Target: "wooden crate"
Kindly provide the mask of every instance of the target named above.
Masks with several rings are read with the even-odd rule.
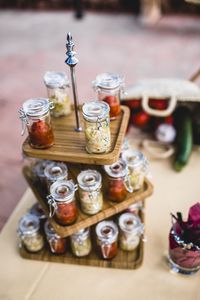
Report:
[[[143,200],[152,195],[153,191],[153,187],[151,183],[146,179],[145,180],[144,185],[142,189],[133,193],[129,193],[125,200],[121,203],[117,203],[109,201],[104,197],[104,202],[102,211],[96,214],[91,216],[85,214],[81,211],[78,200],[78,219],[74,224],[66,226],[61,225],[57,223],[54,217],[49,219],[51,224],[56,232],[62,237],[66,237],[80,230],[80,229],[88,227],[114,215],[128,208],[132,204],[138,201]],[[49,215],[49,207],[46,199],[47,193],[41,185],[34,176],[30,167],[27,166],[23,168],[23,172],[24,176],[32,190],[34,194],[44,210],[47,216]],[[72,164],[68,165],[69,169],[69,177],[75,181],[78,173],[83,169],[87,169],[88,165]],[[101,172],[102,172],[101,167],[97,166],[91,166]],[[103,186],[105,183],[106,177],[103,175]]]
[[[109,153],[103,154],[88,154],[85,149],[85,138],[84,131],[80,132],[76,132],[74,129],[75,125],[75,117],[73,112],[70,116],[59,118],[52,118],[52,123],[54,131],[55,139],[55,144],[48,149],[35,149],[30,146],[28,137],[23,144],[23,151],[26,156],[44,159],[78,163],[105,165],[106,164],[111,164],[117,161],[119,157],[121,151],[121,147],[126,131],[129,119],[130,112],[128,107],[124,106],[121,106],[121,113],[119,117],[115,120],[110,122],[111,136],[111,149]],[[81,119],[81,123],[83,124],[83,119]]]

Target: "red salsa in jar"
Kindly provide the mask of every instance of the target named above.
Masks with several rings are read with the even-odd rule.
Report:
[[[30,143],[32,147],[37,148],[48,148],[52,146],[54,142],[54,137],[52,128],[51,124],[49,124],[43,120],[36,120],[38,121],[34,121],[32,125],[28,128],[29,134]]]
[[[128,193],[128,192],[132,192],[132,188],[130,185],[129,180],[128,169],[126,164],[125,161],[124,161],[120,159],[120,160],[113,164],[104,166],[104,169],[107,175],[107,189],[106,194],[108,199],[112,201],[119,202],[123,201],[126,197]]]
[[[50,210],[50,217],[52,217],[55,213],[56,220],[62,225],[68,225],[72,224],[76,221],[78,213],[76,204],[75,199],[75,191],[77,190],[77,186],[70,180],[61,180],[63,181],[58,181],[52,184],[50,188],[50,195],[48,196],[47,197]]]
[[[122,91],[124,84],[124,77],[119,75],[119,74],[108,73],[105,73],[98,75],[93,83],[93,86],[95,90],[98,94],[98,99],[107,103],[110,107],[110,119],[113,120],[117,118],[120,114],[121,110],[120,103],[120,95]]]
[[[23,127],[22,136],[25,131],[25,126],[27,127],[29,135],[29,142],[32,147],[35,148],[43,149],[51,147],[54,143],[54,136],[51,121],[50,113],[51,105],[48,99],[42,98],[33,98],[35,99],[30,99],[24,102],[21,110],[20,108],[20,118],[22,121]]]
[[[44,226],[44,228],[46,236],[50,249],[50,251],[54,254],[63,254],[66,252],[67,244],[66,239],[61,237],[55,232],[53,228],[50,224],[48,220],[47,220]]]
[[[98,223],[96,227],[97,243],[98,250],[99,256],[103,259],[109,260],[113,258],[117,255],[118,246],[117,242],[118,236],[118,229],[116,225],[113,221],[103,221],[99,223]]]
[[[109,95],[104,98],[103,97],[103,101],[107,103],[108,105],[109,103],[110,109],[110,118],[111,120],[116,118],[120,113],[121,112],[120,101],[119,96],[111,95]]]

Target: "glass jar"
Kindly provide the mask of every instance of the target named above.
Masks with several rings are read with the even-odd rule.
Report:
[[[44,172],[45,169],[48,164],[52,163],[52,161],[46,160],[38,160],[34,165],[32,169],[33,172],[36,177],[40,182],[42,185],[42,186],[46,188],[46,178]]]
[[[143,234],[144,228],[143,224],[141,222],[139,217],[130,213],[123,213],[119,218],[119,228],[120,226],[119,242],[120,248],[125,251],[134,251],[138,246],[140,242],[141,235]]]
[[[121,155],[122,159],[125,160],[128,166],[130,176],[130,180],[131,186],[132,186],[134,191],[141,189],[143,186],[146,173],[147,175],[148,166],[148,162],[146,158],[140,151],[136,150],[128,149],[130,150],[123,151]]]
[[[100,173],[94,170],[85,170],[80,173],[77,178],[78,183],[79,187],[79,197],[82,211],[87,214],[92,215],[93,215],[99,212],[103,207],[103,197],[101,189],[102,185],[102,178]]]
[[[76,233],[70,236],[70,239],[72,252],[75,256],[79,257],[83,257],[89,255],[90,251],[91,253],[92,246],[90,237],[90,233],[89,228],[84,228],[86,229],[82,229]]]
[[[75,192],[77,189],[77,185],[74,184],[73,181],[69,180],[68,181],[62,180],[64,181],[58,181],[52,184],[50,188],[50,194],[51,195],[47,196],[50,212],[49,211],[49,216],[52,217],[55,213],[56,221],[62,225],[68,225],[72,224],[76,221],[78,212],[77,213],[77,208],[75,198]]]
[[[25,131],[25,124],[27,128],[29,135],[29,142],[32,148],[37,148],[42,149],[51,147],[54,143],[54,138],[50,115],[50,110],[52,106],[48,99],[42,98],[33,98],[35,99],[30,99],[24,102],[22,108],[19,110],[20,118],[22,121],[22,136]]]
[[[114,258],[117,254],[118,247],[117,243],[118,233],[118,229],[116,225],[113,221],[103,221],[99,223],[98,223],[96,227],[97,242],[98,250],[98,251],[100,255],[103,259],[109,259],[107,260]]]
[[[169,253],[168,257],[170,269],[174,272],[186,275],[191,275],[195,273],[200,270],[200,247],[197,246],[192,243],[187,243],[181,238],[181,234],[178,229],[178,225],[174,224],[170,231],[169,236]]]
[[[66,74],[63,72],[55,72],[51,71],[53,72],[46,72],[44,76],[44,82],[47,88],[47,93],[50,100],[54,105],[54,107],[51,113],[53,117],[59,117],[63,116],[68,115],[71,113],[71,103],[69,95],[69,81]]]
[[[18,227],[18,233],[20,240],[20,241],[27,251],[35,253],[43,249],[44,245],[44,241],[43,237],[40,233],[40,223],[38,218],[34,215],[30,214],[26,214],[20,219]]]
[[[126,211],[133,214],[138,215],[139,215],[139,212],[144,209],[143,201],[139,201],[137,202],[136,202],[132,204],[128,207]]]
[[[88,153],[106,153],[110,151],[111,141],[110,127],[109,114],[109,106],[107,103],[96,101],[95,101],[88,103],[84,104],[82,108],[85,126],[86,149]]]
[[[40,228],[41,230],[43,226],[45,221],[46,221],[47,218],[45,213],[42,207],[39,203],[35,203],[29,210],[29,212],[30,214],[36,216],[39,220],[40,224]]]
[[[53,254],[64,254],[66,251],[67,247],[67,243],[66,238],[64,238],[58,235],[55,231],[51,225],[48,220],[45,223],[44,227],[44,231],[46,236],[46,238],[48,242],[50,250]]]
[[[113,120],[117,118],[120,114],[121,110],[120,105],[120,95],[121,91],[124,86],[124,77],[121,76],[117,74],[109,73],[104,73],[97,76],[95,81],[93,81],[93,85],[94,89],[98,94],[98,100],[103,101],[109,104],[110,108],[110,119]]]
[[[119,202],[123,201],[126,197],[128,193],[133,191],[132,187],[130,183],[130,180],[127,167],[126,162],[121,159],[120,158],[117,162],[111,165],[106,165],[105,164],[104,169],[107,175],[107,182],[106,195],[108,199],[112,201]]]
[[[66,164],[62,162],[50,162],[52,163],[47,164],[44,170],[44,174],[46,179],[46,184],[49,191],[50,191],[50,187],[54,182],[63,180],[67,180],[68,176],[68,169]]]

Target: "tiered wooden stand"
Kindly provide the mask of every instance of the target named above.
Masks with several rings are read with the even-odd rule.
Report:
[[[55,145],[48,149],[44,150],[40,150],[31,148],[28,143],[28,138],[23,145],[23,151],[27,156],[44,159],[63,161],[68,162],[69,177],[75,181],[78,174],[81,170],[91,168],[95,169],[102,173],[103,181],[103,187],[106,183],[106,178],[100,165],[111,164],[115,162],[119,159],[121,148],[128,124],[129,114],[129,108],[122,106],[122,111],[120,117],[116,120],[111,122],[111,139],[112,143],[110,152],[106,154],[88,154],[85,149],[85,141],[84,132],[79,133],[74,131],[74,126],[75,122],[73,113],[71,116],[58,119],[53,119],[53,125],[55,136]],[[35,254],[28,253],[24,248],[20,248],[20,253],[22,257],[35,260],[39,260],[72,264],[87,265],[115,268],[134,269],[141,265],[143,258],[143,241],[141,240],[139,245],[135,251],[128,253],[119,249],[117,256],[110,261],[101,260],[94,251],[86,258],[76,258],[68,250],[65,255],[57,256],[51,254],[47,247],[39,253]],[[83,213],[80,208],[78,218],[75,224],[68,226],[59,225],[53,217],[49,219],[56,232],[63,237],[67,237],[81,229],[94,225],[100,221],[109,218],[115,218],[118,213],[128,208],[132,204],[138,201],[143,201],[153,193],[153,186],[146,178],[143,189],[129,194],[123,202],[119,203],[114,203],[104,199],[103,210],[95,215],[89,216]],[[49,215],[49,208],[46,199],[47,193],[32,172],[31,168],[27,166],[23,168],[23,174],[37,199],[42,206],[47,216]],[[144,214],[142,210],[139,215],[144,223]]]

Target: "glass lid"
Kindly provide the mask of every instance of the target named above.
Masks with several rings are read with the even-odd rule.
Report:
[[[131,213],[123,213],[119,218],[119,226],[121,230],[129,233],[134,232],[137,234],[142,233],[143,231],[143,225],[139,217]]]
[[[19,228],[18,226],[19,231],[21,234],[30,235],[30,236],[36,233],[39,229],[40,225],[39,218],[37,216],[27,213],[29,214],[25,214],[27,215],[22,216],[19,222]]]
[[[109,105],[106,103],[102,101],[91,101],[93,102],[88,102],[83,105],[82,109],[84,118],[90,121],[97,121],[103,119],[104,119],[109,115],[110,109]]]
[[[124,81],[124,77],[117,74],[106,72],[108,73],[103,73],[97,76],[95,82],[94,80],[93,84],[95,87],[99,87],[105,89],[114,89],[120,87]]]
[[[80,171],[82,172],[78,175],[77,180],[80,187],[81,188],[88,191],[95,190],[99,188],[101,186],[102,178],[101,174],[95,170],[83,170],[85,171]]]
[[[121,159],[120,158],[117,162],[111,165],[105,165],[104,168],[105,172],[111,177],[116,178],[124,177],[128,174],[128,170],[127,165],[125,161]]]
[[[69,81],[67,75],[63,72],[59,72],[49,71],[45,73],[44,78],[44,82],[47,87],[52,88],[59,88],[65,86],[69,86]]]
[[[118,229],[116,225],[113,221],[103,221],[99,223],[98,223],[96,227],[96,233],[98,237],[101,241],[108,242],[112,242],[116,240],[118,235]]]
[[[48,112],[50,108],[50,103],[48,99],[46,98],[31,98],[33,99],[29,99],[23,103],[23,110],[26,115],[35,117],[38,116],[42,115]]]
[[[76,185],[74,184],[72,180],[61,180],[53,183],[50,188],[50,193],[53,198],[57,201],[63,202],[67,202],[72,200],[75,192],[77,189]]]

